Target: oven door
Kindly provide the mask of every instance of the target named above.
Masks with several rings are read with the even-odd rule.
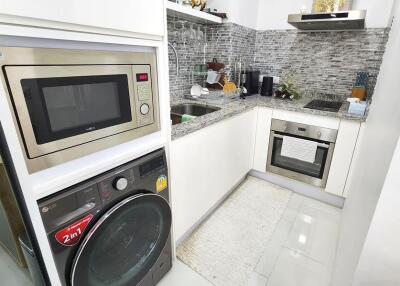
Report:
[[[308,162],[293,158],[282,156],[281,153],[284,136],[289,136],[291,135],[278,132],[271,131],[268,155],[267,167],[267,171],[303,182],[317,187],[324,188],[326,185],[335,144],[334,143],[324,142],[307,138],[301,138],[308,140],[318,142],[318,145],[315,160],[313,163]]]
[[[6,66],[5,70],[10,90],[27,151],[28,158],[35,158],[133,129],[138,127],[137,118],[137,103],[135,99],[133,69],[133,65],[67,65],[63,66]]]

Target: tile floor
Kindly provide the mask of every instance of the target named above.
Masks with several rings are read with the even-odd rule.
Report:
[[[247,286],[329,286],[332,266],[335,252],[341,214],[341,210],[337,208],[303,196],[293,193],[289,201],[288,205],[271,238],[266,246]],[[182,285],[179,279],[181,273],[186,280],[192,275],[191,286],[213,286],[210,282],[204,280],[195,272],[177,259],[175,266],[160,285],[165,286],[178,286]],[[255,189],[261,184],[254,184]]]
[[[293,193],[286,209],[279,223],[267,245],[253,273],[248,286],[329,286],[331,271],[335,250],[341,213],[340,209],[308,198],[297,194]],[[211,283],[180,261],[176,260],[172,269],[159,284],[159,286],[213,286]],[[27,272],[20,269],[8,255],[0,247],[0,276],[2,280],[1,285],[12,286],[32,286]],[[261,184],[254,184],[255,188]]]
[[[6,253],[2,247],[0,247],[0,269],[1,285],[8,286],[33,286],[33,285],[29,277],[28,271],[20,268],[9,255],[10,254]]]

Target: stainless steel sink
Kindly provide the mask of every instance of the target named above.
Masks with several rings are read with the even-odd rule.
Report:
[[[182,117],[185,114],[193,116],[200,116],[205,115],[219,110],[222,108],[207,105],[195,104],[188,103],[186,104],[181,104],[174,106],[171,107],[171,120],[173,121],[173,125],[181,123]]]

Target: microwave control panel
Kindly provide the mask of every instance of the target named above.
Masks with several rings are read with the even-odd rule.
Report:
[[[133,68],[134,80],[136,99],[136,104],[137,108],[136,113],[137,115],[138,127],[140,127],[154,123],[154,114],[153,97],[151,76],[150,65],[134,65]]]

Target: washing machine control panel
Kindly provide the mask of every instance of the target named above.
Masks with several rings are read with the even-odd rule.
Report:
[[[70,232],[65,229],[72,230],[76,228],[77,232],[83,230],[82,225],[89,222],[88,215],[96,215],[100,210],[129,195],[145,191],[156,192],[158,176],[162,174],[168,175],[164,152],[160,150],[129,163],[123,165],[61,192],[51,197],[39,201],[39,207],[44,224],[48,233],[62,230],[64,231],[56,236],[58,241]],[[72,233],[72,243],[77,241],[75,233]],[[63,243],[65,246],[69,243]]]
[[[117,177],[113,182],[113,186],[116,190],[121,191],[126,190],[126,189],[128,185],[128,180],[124,177]]]

